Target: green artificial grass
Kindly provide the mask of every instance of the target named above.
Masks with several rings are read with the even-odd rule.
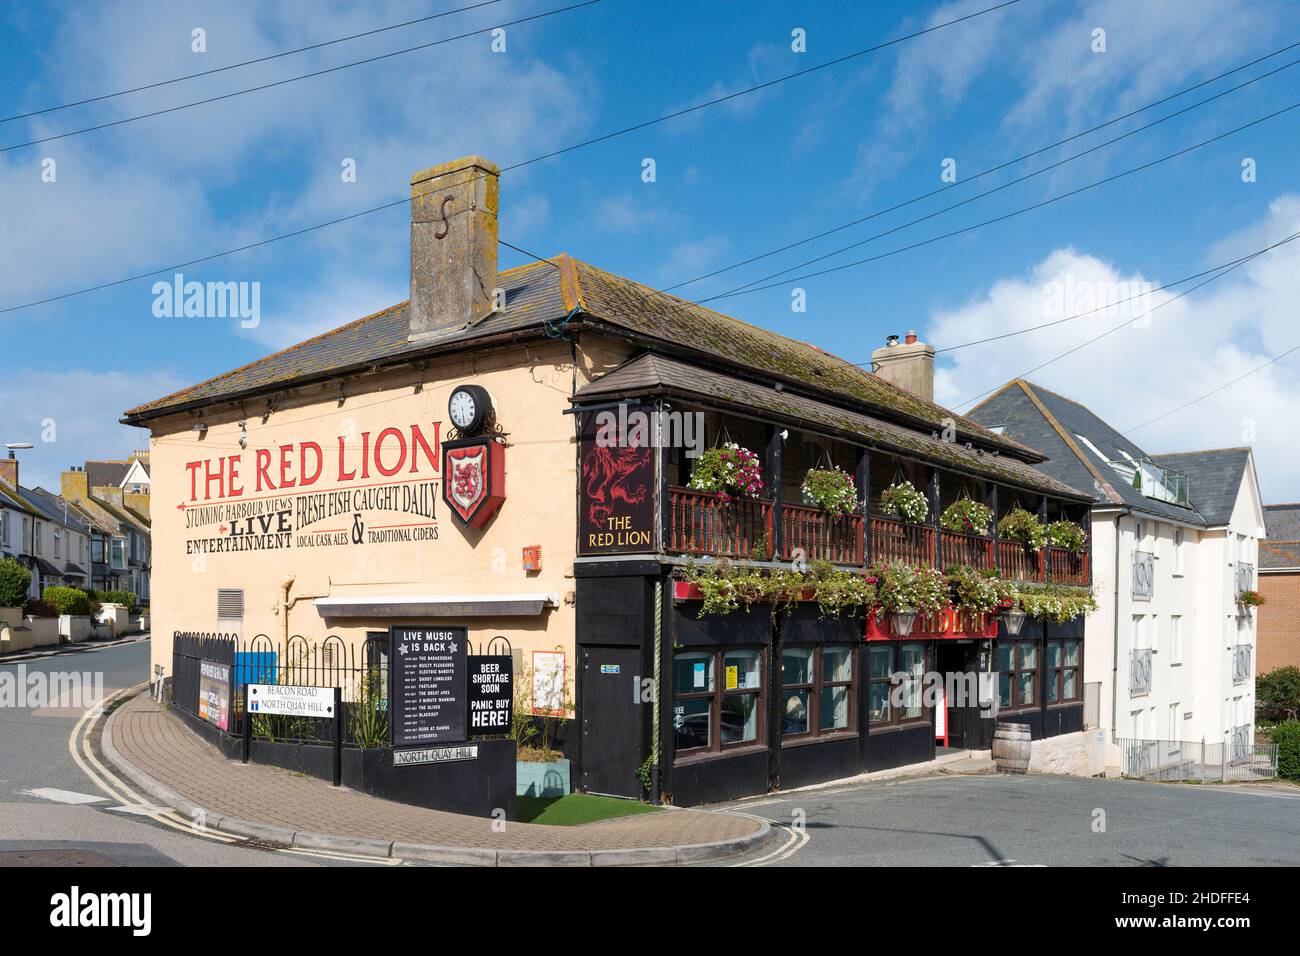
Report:
[[[517,818],[519,822],[548,825],[569,826],[649,812],[655,812],[661,808],[631,800],[574,793],[555,798],[544,798],[521,796],[517,797]]]

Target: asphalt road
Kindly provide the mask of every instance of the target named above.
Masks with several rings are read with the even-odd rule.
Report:
[[[0,865],[31,865],[35,862],[87,865],[290,866],[334,864],[326,858],[234,846],[119,809],[123,802],[110,799],[78,765],[69,749],[70,736],[86,708],[82,706],[4,706],[0,706]],[[21,664],[26,674],[68,672],[101,676],[104,697],[148,677],[149,642],[143,641],[115,647],[79,650]],[[20,664],[0,662],[0,672],[18,676]],[[65,699],[52,704],[84,703]],[[29,698],[16,703],[39,703]]]
[[[749,865],[802,866],[1010,866],[1300,866],[1300,789],[1283,785],[1196,786],[1054,776],[932,776],[757,798],[725,805],[791,828],[781,843],[746,859]]]

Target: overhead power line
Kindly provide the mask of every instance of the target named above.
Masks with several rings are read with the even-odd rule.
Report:
[[[501,168],[502,173],[525,167],[581,148],[599,143],[716,105],[853,59],[1013,5],[1021,0],[1008,0],[1003,3],[950,20],[763,83],[716,97],[710,100],[519,162]],[[0,315],[67,299],[215,260],[226,256],[272,244],[409,203],[409,196],[299,229],[215,253],[87,287],[12,306],[0,308]],[[553,13],[576,8],[570,7]]]
[[[663,291],[669,291],[707,279],[828,236],[887,214],[999,171],[1149,110],[1300,46],[1299,40],[1281,48],[1125,113],[1111,118],[1090,128],[966,177],[959,182],[950,183],[829,229],[667,287]],[[1269,73],[1256,78],[1257,81],[1273,74]]]
[[[243,89],[129,117],[51,135],[20,143],[0,147],[0,153],[11,151],[87,133],[120,126],[141,120],[174,113],[200,106],[227,100],[254,92],[258,92],[372,63],[479,35],[489,33],[494,30],[534,21],[599,3],[603,0],[584,0],[582,2],[478,29],[418,45]]]
[[[219,67],[187,74],[130,88],[93,96],[53,106],[0,118],[0,124],[47,114],[70,108],[108,100],[122,96],[159,88],[184,81],[213,75],[297,54],[418,24],[469,11],[500,2],[500,0],[482,0],[474,4],[357,33]]]

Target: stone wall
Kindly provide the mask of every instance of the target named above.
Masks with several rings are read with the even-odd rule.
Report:
[[[1093,729],[1080,732],[1035,740],[1032,744],[1029,772],[1034,773],[1092,776],[1101,775],[1106,769],[1106,735],[1104,730]]]

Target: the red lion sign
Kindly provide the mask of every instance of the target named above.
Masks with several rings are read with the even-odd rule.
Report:
[[[504,447],[493,439],[481,438],[445,443],[443,447],[443,499],[460,522],[469,527],[480,528],[488,523],[505,499]]]

